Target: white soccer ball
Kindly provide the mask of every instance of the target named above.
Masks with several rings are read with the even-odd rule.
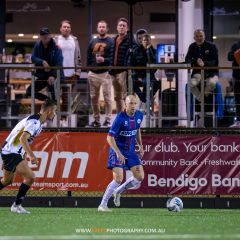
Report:
[[[183,208],[183,204],[182,200],[178,197],[174,197],[169,199],[168,198],[166,205],[166,206],[169,211],[176,212],[180,212]]]

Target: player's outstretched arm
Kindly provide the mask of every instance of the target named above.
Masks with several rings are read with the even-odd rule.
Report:
[[[117,158],[121,161],[122,161],[123,164],[125,164],[125,159],[126,159],[122,154],[117,146],[116,142],[113,136],[108,135],[107,137],[107,141],[112,149],[116,152],[117,156]]]
[[[30,158],[31,162],[33,163],[31,164],[38,164],[38,161],[31,148],[28,142],[28,140],[30,136],[31,135],[27,132],[23,132],[20,138],[20,141],[23,148]]]

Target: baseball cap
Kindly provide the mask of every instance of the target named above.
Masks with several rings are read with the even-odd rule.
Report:
[[[40,30],[40,35],[45,35],[50,34],[50,32],[48,28],[46,27],[42,27]]]

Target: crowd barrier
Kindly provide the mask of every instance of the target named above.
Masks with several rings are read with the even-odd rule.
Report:
[[[191,76],[192,67],[188,64],[184,63],[173,63],[171,64],[152,64],[145,67],[109,67],[105,70],[115,69],[128,71],[128,94],[132,94],[131,70],[147,69],[147,100],[145,109],[141,109],[145,115],[144,127],[156,128],[169,127],[216,127],[229,126],[234,123],[236,116],[236,112],[234,100],[234,96],[228,96],[224,89],[221,96],[233,100],[230,108],[228,103],[227,108],[223,101],[217,110],[215,106],[216,98],[219,93],[213,92],[212,102],[205,102],[203,90],[201,97],[202,100],[197,111],[195,109],[196,105],[194,99],[190,93],[188,83]],[[4,83],[5,89],[6,99],[5,103],[0,103],[1,119],[6,127],[10,128],[15,124],[17,120],[21,119],[27,114],[36,112],[42,102],[36,99],[33,91],[35,82],[34,71],[39,68],[31,64],[0,64],[0,71],[5,71],[5,78]],[[83,127],[88,126],[92,114],[90,104],[90,99],[86,73],[84,78],[79,78],[79,86],[84,82],[84,87],[78,92],[72,92],[71,86],[67,85],[69,99],[73,99],[73,95],[80,94],[80,98],[84,96],[84,98],[78,102],[75,114],[74,115],[73,104],[69,104],[67,112],[61,112],[61,87],[63,83],[60,82],[60,68],[54,67],[57,71],[57,79],[55,88],[57,93],[57,104],[58,108],[56,121],[51,127],[61,127],[60,120],[63,115],[68,117],[67,127]],[[160,78],[161,90],[154,99],[151,95],[150,76],[149,72],[152,70],[156,71],[160,70],[165,73]],[[24,98],[26,88],[22,87],[30,84],[32,85],[31,98]],[[207,112],[211,112],[212,123],[208,125],[208,119],[206,118]],[[234,68],[230,67],[217,67],[221,71],[229,71]],[[83,73],[93,68],[82,67],[82,73]],[[104,101],[100,102],[102,114],[104,111]],[[165,101],[166,93],[168,89],[176,91],[168,91],[168,97],[169,101]],[[209,68],[200,68],[202,77],[204,74],[204,70]],[[227,113],[218,114],[220,109],[225,112],[226,108]],[[24,76],[17,74],[21,71],[25,71]],[[201,89],[204,89],[204,81],[201,81]],[[14,108],[21,108],[21,111],[14,111]],[[82,117],[84,121],[78,119]],[[28,112],[24,110],[28,108]]]

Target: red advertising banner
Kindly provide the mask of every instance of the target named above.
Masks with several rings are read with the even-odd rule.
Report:
[[[238,136],[179,136],[144,136],[144,147],[145,153],[142,161],[145,171],[145,178],[140,189],[134,190],[137,193],[160,194],[225,194],[240,194],[240,140]]]
[[[92,191],[104,191],[111,180],[112,174],[107,168],[108,153],[109,147],[106,141],[106,133],[76,133],[72,132],[68,133],[54,132],[43,132],[33,141],[32,148],[39,161],[39,166],[29,164],[34,171],[36,179],[31,189],[48,190],[69,190]],[[21,182],[21,178],[17,177],[12,185],[7,188],[14,189],[19,187]],[[7,133],[0,133],[0,143],[2,144],[7,136]],[[0,177],[2,177],[3,173],[0,169]]]
[[[240,141],[238,136],[206,136],[143,136],[144,154],[142,161],[145,172],[145,178],[140,187],[130,193],[143,194],[220,194],[224,195],[231,194],[240,194]],[[35,173],[36,180],[32,187],[33,189],[44,190],[69,190],[92,191],[104,191],[106,187],[111,180],[112,174],[107,168],[108,152],[109,148],[106,139],[106,133],[79,133],[43,132],[36,138],[32,147],[39,160],[38,167],[30,165]],[[20,185],[21,180],[18,176],[14,183],[7,188],[16,189]],[[0,132],[0,144],[3,143],[8,134],[7,132]],[[0,177],[3,177],[2,164],[0,159]]]

